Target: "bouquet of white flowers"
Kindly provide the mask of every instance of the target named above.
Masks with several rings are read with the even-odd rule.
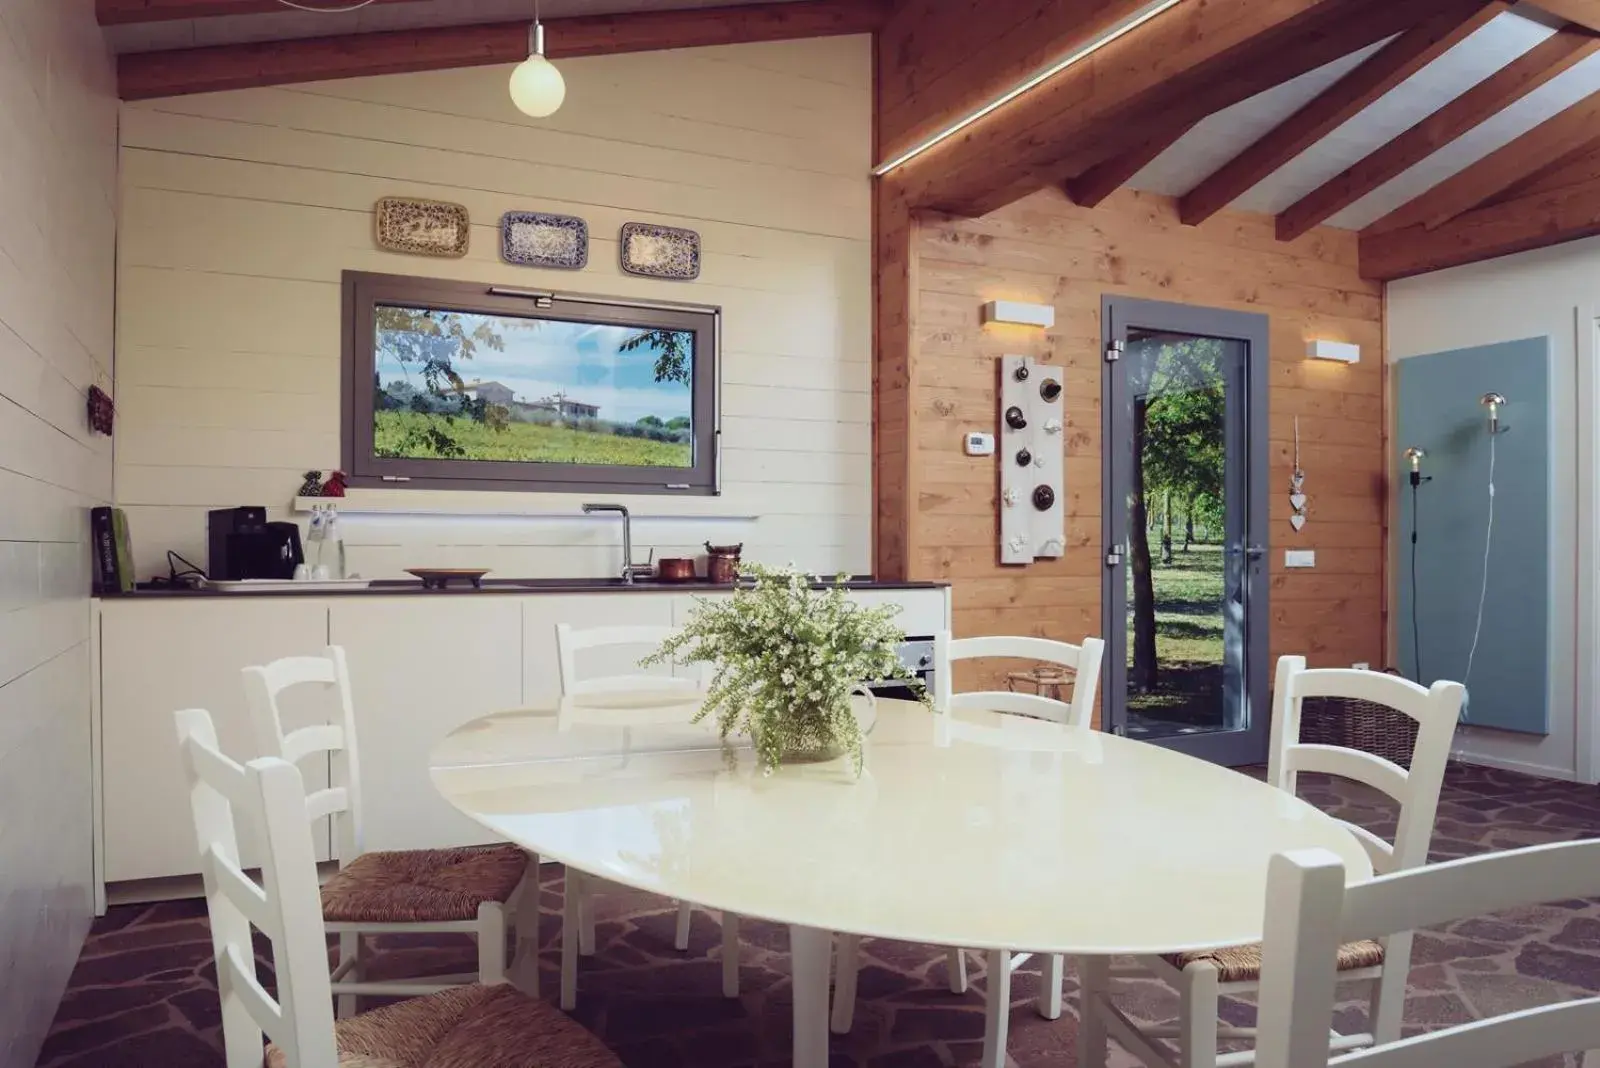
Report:
[[[850,600],[840,582],[814,591],[810,578],[796,571],[743,563],[739,574],[754,577],[755,586],[738,588],[731,598],[715,601],[699,599],[688,623],[641,663],[650,664],[674,660],[715,664],[715,673],[696,721],[714,713],[723,740],[736,733],[750,736],[762,771],[768,775],[785,759],[814,759],[820,755],[851,753],[859,775],[863,759],[861,726],[851,706],[851,693],[865,681],[904,679],[920,686],[896,656],[905,634],[894,622],[900,607],[864,608]]]

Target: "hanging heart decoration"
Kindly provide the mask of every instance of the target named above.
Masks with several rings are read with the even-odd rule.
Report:
[[[1289,499],[1294,512],[1289,519],[1294,531],[1300,531],[1307,521],[1305,511],[1308,499],[1303,490],[1305,475],[1300,462],[1300,447],[1298,417],[1296,416],[1294,423],[1294,462],[1290,482],[1291,493]]]
[[[1290,523],[1294,530],[1299,531],[1303,528],[1307,520],[1305,514],[1295,513],[1290,518]]]
[[[1308,499],[1304,493],[1295,492],[1290,495],[1290,502],[1293,508],[1298,512],[1303,512]]]

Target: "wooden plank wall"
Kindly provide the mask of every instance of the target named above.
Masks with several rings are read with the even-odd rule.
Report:
[[[1384,410],[1381,288],[1358,278],[1356,234],[1321,228],[1289,244],[1275,240],[1272,217],[1223,212],[1198,228],[1180,224],[1173,199],[1123,190],[1093,210],[1079,208],[1051,189],[976,220],[924,214],[915,226],[879,233],[881,258],[904,254],[915,297],[901,316],[889,298],[880,302],[880,362],[900,361],[903,319],[912,479],[900,501],[906,511],[907,577],[953,582],[956,634],[1034,634],[1075,641],[1101,631],[1101,296],[1107,293],[1266,313],[1271,318],[1271,654],[1304,653],[1317,665],[1384,662]],[[1063,364],[1067,391],[1066,480],[1069,549],[1063,559],[1017,568],[997,564],[996,461],[961,454],[962,431],[997,428],[995,358],[1006,353],[1027,353]],[[1051,332],[979,325],[980,304],[996,297],[1053,303],[1058,319]],[[1290,530],[1288,498],[1295,416],[1299,418],[1310,522],[1299,535]],[[1364,355],[1356,367],[1309,361],[1303,355],[1310,336],[1358,342]],[[1287,572],[1282,565],[1284,548],[1316,549],[1317,568]],[[893,571],[894,561],[880,556],[880,571]]]

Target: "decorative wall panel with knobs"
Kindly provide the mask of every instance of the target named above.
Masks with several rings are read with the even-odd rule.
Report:
[[[1064,424],[1061,369],[1055,366],[1036,362],[1031,357],[1009,355],[1000,358],[999,439],[996,451],[1001,474],[1000,515],[1000,559],[1002,564],[1022,564],[1063,555],[1065,540],[1063,477],[1064,457]]]

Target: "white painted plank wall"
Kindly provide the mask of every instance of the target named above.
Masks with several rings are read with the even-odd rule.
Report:
[[[116,499],[129,510],[140,573],[163,568],[168,547],[202,564],[206,508],[263,503],[282,515],[305,469],[332,469],[339,460],[340,271],[359,269],[721,305],[723,309],[723,497],[673,504],[701,515],[758,516],[752,521],[689,518],[636,524],[635,545],[678,556],[705,542],[745,542],[748,556],[820,569],[870,569],[870,57],[867,37],[852,37],[581,59],[561,63],[569,87],[564,109],[541,123],[519,116],[505,92],[509,68],[491,67],[213,94],[123,106]],[[621,531],[614,518],[550,521],[469,518],[353,517],[344,524],[351,566],[368,576],[398,576],[406,566],[488,566],[505,575],[602,574],[618,567]],[[457,261],[390,255],[373,246],[371,206],[383,195],[428,196],[466,204],[474,222],[470,255]],[[498,261],[498,216],[515,208],[576,213],[591,224],[590,264],[582,273],[529,270]],[[704,273],[693,285],[635,278],[619,271],[616,232],[630,219],[686,226],[703,235]],[[493,494],[511,511],[535,507],[577,510],[581,496]],[[662,501],[638,496],[628,504],[646,513]]]
[[[0,1065],[32,1065],[87,930],[92,910],[88,507],[110,500],[112,442],[87,433],[84,395],[90,384],[112,385],[117,113],[111,63],[94,22],[92,2],[8,0],[0,5],[0,535]]]

